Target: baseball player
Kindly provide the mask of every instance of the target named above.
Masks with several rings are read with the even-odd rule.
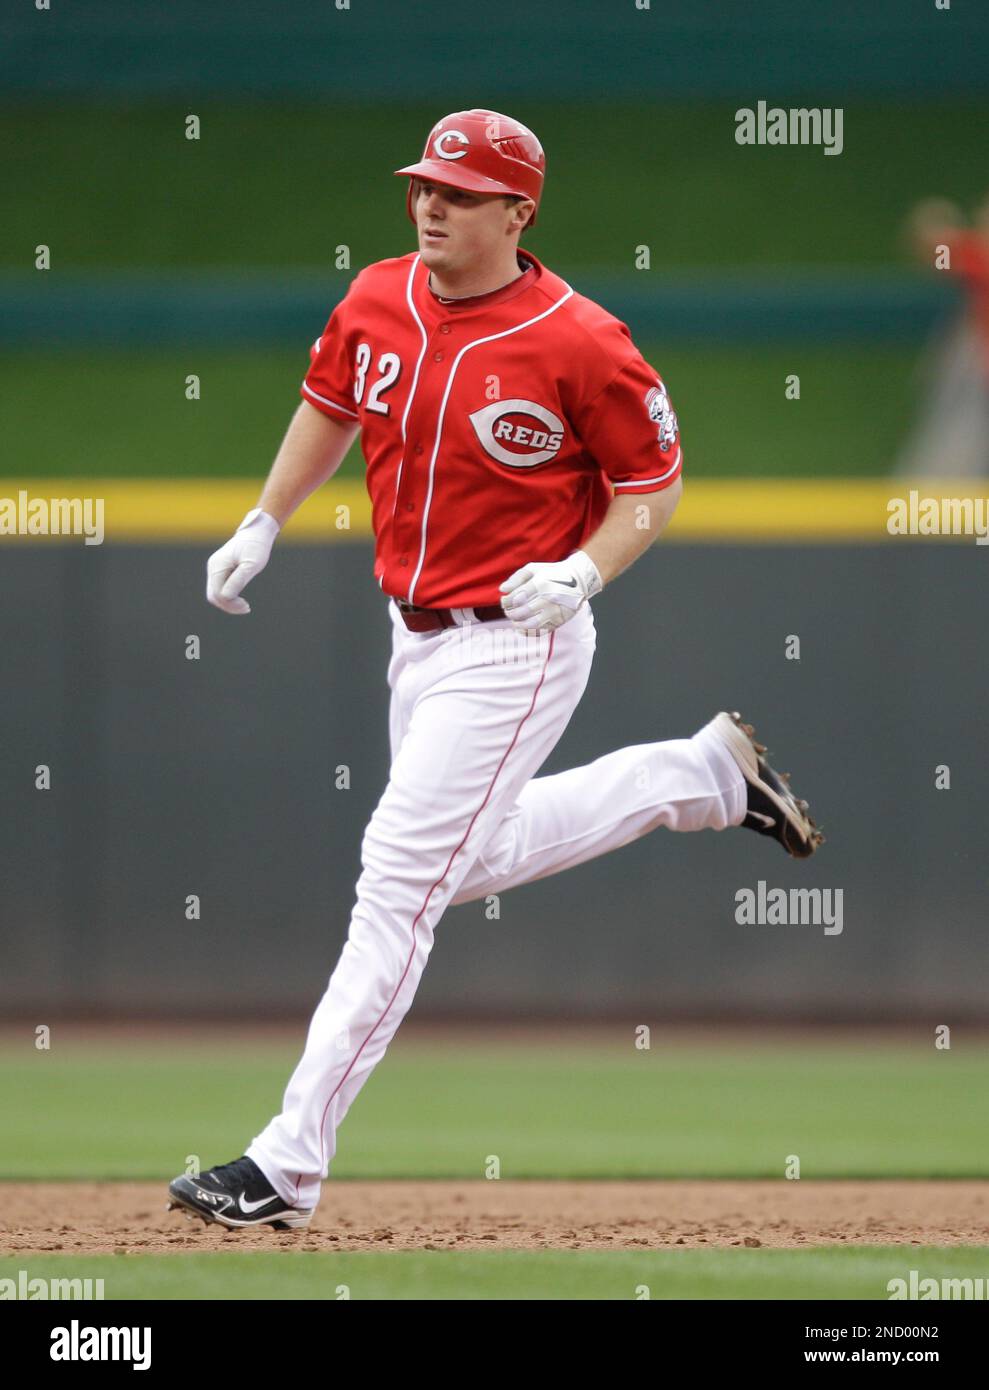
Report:
[[[538,215],[546,162],[533,132],[508,116],[475,108],[446,116],[430,130],[422,159],[395,172],[409,179],[407,209],[417,231],[418,251],[369,265],[356,276],[313,347],[300,402],[256,507],[208,562],[208,601],[230,614],[250,612],[242,590],[265,567],[279,530],[304,499],[332,476],[360,431],[375,539],[374,572],[392,628],[389,780],[363,836],[360,874],[346,943],[309,1027],[304,1053],[287,1085],[282,1108],[236,1161],[170,1183],[171,1204],[228,1227],[308,1226],[335,1150],[337,1130],[411,1005],[444,909],[559,872],[663,827],[680,832],[743,826],[776,839],[794,857],[810,856],[823,838],[737,714],[719,713],[692,737],[627,747],[555,776],[534,776],[558,741],[585,689],[596,645],[590,601],[660,536],[678,504],[683,459],[677,418],[662,379],[637,351],[627,327],[554,274],[518,242]]]
[[[928,268],[940,264],[939,248],[948,248],[951,254],[943,268],[961,280],[967,302],[938,331],[921,364],[924,386],[918,394],[918,417],[896,465],[898,475],[956,478],[989,474],[989,198],[978,208],[973,227],[967,226],[964,214],[955,204],[939,197],[920,201],[911,212],[907,226],[914,249]]]

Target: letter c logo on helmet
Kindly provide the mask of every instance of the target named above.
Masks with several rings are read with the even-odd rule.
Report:
[[[435,124],[427,137],[422,157],[417,162],[395,170],[395,175],[409,177],[406,205],[409,220],[416,223],[411,196],[416,179],[486,195],[507,195],[531,200],[535,206],[526,225],[530,226],[535,222],[543,188],[546,160],[541,144],[531,130],[509,116],[483,108],[473,108],[448,114]]]
[[[467,147],[470,143],[468,137],[461,131],[449,129],[442,132],[436,139],[433,146],[434,153],[444,159],[449,160],[462,159],[467,153]],[[466,147],[455,151],[449,151],[444,147],[449,140],[456,140],[461,146]]]

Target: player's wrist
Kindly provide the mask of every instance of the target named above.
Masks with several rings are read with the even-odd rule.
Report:
[[[568,557],[568,561],[572,565],[586,597],[590,598],[603,590],[603,579],[593,560],[584,550],[577,550]]]
[[[279,523],[275,517],[260,508],[256,507],[247,513],[237,530],[242,531],[249,529],[273,543],[281,528]]]

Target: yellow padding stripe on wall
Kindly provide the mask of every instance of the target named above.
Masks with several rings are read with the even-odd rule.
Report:
[[[901,499],[906,514],[915,516],[924,498],[949,499],[972,503],[976,519],[989,511],[986,486],[973,487],[973,479],[706,480],[685,478],[683,497],[666,537],[669,542],[816,541],[874,542],[887,539],[891,499]],[[24,480],[0,480],[0,505],[26,491],[27,498],[103,499],[106,542],[201,542],[225,540],[258,499],[260,479],[210,480],[195,479],[127,480],[72,477]],[[328,484],[305,502],[285,528],[284,541],[303,543],[366,539],[372,535],[370,504],[363,480],[341,480]],[[0,534],[0,546],[21,538]],[[972,537],[945,535],[941,539],[964,540]]]

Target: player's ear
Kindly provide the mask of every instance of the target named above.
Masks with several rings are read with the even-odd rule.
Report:
[[[535,203],[533,199],[517,197],[514,201],[512,210],[513,216],[510,224],[511,230],[524,231],[530,220],[535,209]]]

